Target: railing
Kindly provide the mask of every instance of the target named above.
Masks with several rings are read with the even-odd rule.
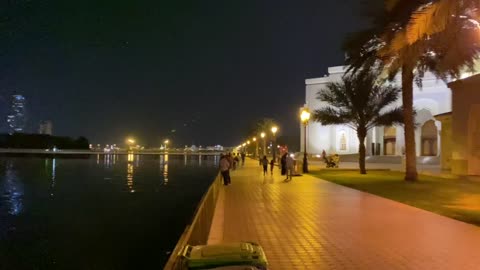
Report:
[[[206,244],[207,242],[214,214],[217,200],[220,189],[222,186],[222,178],[221,174],[218,174],[206,193],[203,196],[195,212],[192,222],[186,228],[180,238],[163,270],[181,269],[182,265],[178,255],[182,250],[185,245],[199,245]]]

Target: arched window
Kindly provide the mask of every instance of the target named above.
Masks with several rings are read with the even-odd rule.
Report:
[[[346,137],[345,132],[341,132],[340,141],[340,150],[345,151],[347,150],[347,141]]]
[[[384,127],[384,155],[395,155],[396,153],[396,128],[392,126],[388,126],[390,127]]]
[[[437,154],[437,147],[438,142],[437,141],[437,137],[438,131],[434,121],[432,120],[428,120],[430,121],[426,121],[422,127],[421,132],[422,130],[421,138],[422,152],[422,156],[436,156]]]

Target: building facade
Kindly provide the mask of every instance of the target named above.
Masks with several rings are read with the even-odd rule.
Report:
[[[10,108],[10,112],[7,117],[7,122],[10,134],[17,133],[24,133],[25,131],[27,119],[26,118],[26,100],[24,96],[20,95],[12,95],[11,103]]]
[[[441,152],[441,123],[433,116],[450,112],[452,108],[452,98],[451,91],[444,81],[437,79],[432,73],[426,73],[423,79],[421,88],[414,86],[414,107],[417,113],[415,119],[417,126],[415,132],[417,156],[439,156]],[[344,125],[334,125],[324,126],[319,123],[311,122],[307,129],[307,152],[313,154],[320,154],[324,149],[327,153],[348,154],[358,153],[359,143],[356,131]],[[367,155],[403,155],[405,150],[404,133],[402,126],[392,126],[386,127],[381,126],[373,128],[369,131],[366,139]],[[309,79],[306,80],[306,99],[305,106],[313,111],[327,105],[317,99],[317,93],[325,89],[328,83],[340,81],[345,73],[345,65],[328,68],[328,73],[325,77]],[[301,128],[301,149],[304,149],[304,143],[303,128]],[[402,78],[398,77],[392,83],[400,86]],[[398,99],[397,106],[401,106],[401,98]]]
[[[479,89],[480,85],[480,75],[475,75],[470,77],[450,83],[449,85],[452,90],[452,113],[437,117],[441,120],[445,130],[446,139],[443,145],[445,148],[442,155],[442,167],[451,167],[452,173],[460,175],[480,175],[480,93]]]
[[[38,133],[40,134],[51,135],[53,134],[53,126],[51,121],[47,120],[45,121],[41,121],[39,125],[39,129]]]

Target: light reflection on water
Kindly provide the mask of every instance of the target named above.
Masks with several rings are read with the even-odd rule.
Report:
[[[0,188],[1,188],[2,197],[2,201],[6,204],[8,213],[12,215],[18,215],[22,212],[23,208],[23,204],[24,188],[23,184],[17,175],[17,173],[14,169],[12,162],[7,161],[5,165],[4,179],[3,184]]]
[[[168,177],[168,165],[169,155],[167,154],[163,155],[160,155],[159,158],[160,166],[160,170],[163,176],[163,181],[164,179],[163,185],[167,185],[169,180]]]
[[[127,186],[130,192],[135,192],[133,185],[134,185],[133,176],[134,178],[134,167],[133,163],[135,159],[135,157],[133,153],[128,153],[127,158]]]
[[[193,155],[183,157],[170,154],[162,155],[138,155],[130,152],[128,155],[111,154],[107,155],[93,155],[88,158],[76,158],[0,157],[0,258],[0,269],[97,269],[97,265],[106,266],[101,269],[160,269],[183,231],[196,206],[218,171],[218,158],[204,155],[200,157]],[[133,225],[137,229],[130,231]]]
[[[49,171],[51,181],[50,188],[50,196],[54,197],[54,192],[56,184],[56,166],[57,168],[56,162],[56,158],[52,158],[54,159],[51,159],[51,163],[52,163],[50,167],[49,164],[50,159],[46,159],[45,161],[47,169],[48,173]]]

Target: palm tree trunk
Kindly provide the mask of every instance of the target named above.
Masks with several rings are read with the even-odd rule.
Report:
[[[413,98],[413,86],[414,80],[413,69],[412,65],[404,64],[402,68],[402,98],[403,102],[404,124],[405,147],[406,163],[406,168],[405,181],[416,181],[417,179],[416,157],[415,142],[415,126],[414,121]]]
[[[366,174],[365,156],[366,156],[365,138],[367,133],[366,130],[366,128],[359,128],[357,131],[357,136],[359,140],[359,160],[360,174]]]

